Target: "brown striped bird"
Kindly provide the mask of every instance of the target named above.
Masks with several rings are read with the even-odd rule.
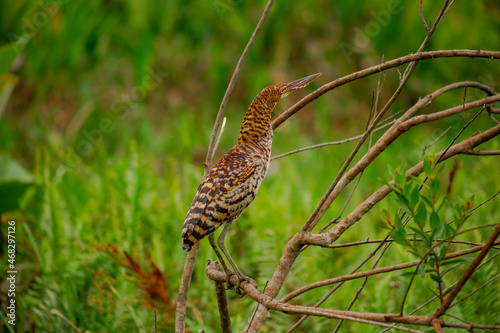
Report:
[[[244,118],[236,145],[229,150],[215,165],[204,179],[198,189],[185,220],[182,232],[183,250],[189,252],[196,243],[206,236],[209,236],[209,241],[227,273],[234,274],[226,265],[215,244],[214,231],[224,224],[226,224],[217,241],[220,248],[236,273],[241,280],[248,279],[236,265],[225,247],[224,240],[230,225],[235,221],[254,199],[269,167],[273,134],[273,129],[271,123],[271,114],[274,108],[281,99],[292,91],[306,86],[320,75],[319,73],[285,84],[272,85],[262,90],[254,99],[248,109]]]

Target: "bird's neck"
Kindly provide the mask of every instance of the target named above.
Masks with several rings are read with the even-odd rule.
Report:
[[[273,133],[271,123],[271,113],[275,105],[270,105],[258,95],[251,104],[246,113],[239,133],[238,144],[251,144],[261,146],[271,145]]]

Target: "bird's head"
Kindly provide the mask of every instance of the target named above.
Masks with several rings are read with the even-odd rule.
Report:
[[[317,73],[291,82],[287,84],[282,84],[274,85],[264,88],[262,92],[259,94],[267,107],[272,109],[282,98],[286,96],[293,91],[307,86],[309,83],[321,75],[321,73]]]

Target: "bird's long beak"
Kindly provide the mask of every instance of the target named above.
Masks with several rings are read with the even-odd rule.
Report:
[[[285,93],[282,95],[288,95],[291,91],[302,88],[306,86],[312,81],[321,75],[321,73],[317,73],[317,74],[310,75],[308,76],[292,82],[288,83],[286,89]]]

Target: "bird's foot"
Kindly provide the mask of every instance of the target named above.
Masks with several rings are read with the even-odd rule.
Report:
[[[226,273],[228,277],[227,281],[228,289],[232,290],[235,286],[236,288],[235,292],[241,296],[242,297],[246,295],[246,294],[240,287],[241,283],[245,281],[253,285],[257,288],[257,283],[251,278],[245,275],[241,274],[241,275],[236,273],[232,271],[228,271],[230,272],[226,272]],[[231,279],[232,275],[235,275],[238,279],[238,283],[236,284],[232,284]]]

